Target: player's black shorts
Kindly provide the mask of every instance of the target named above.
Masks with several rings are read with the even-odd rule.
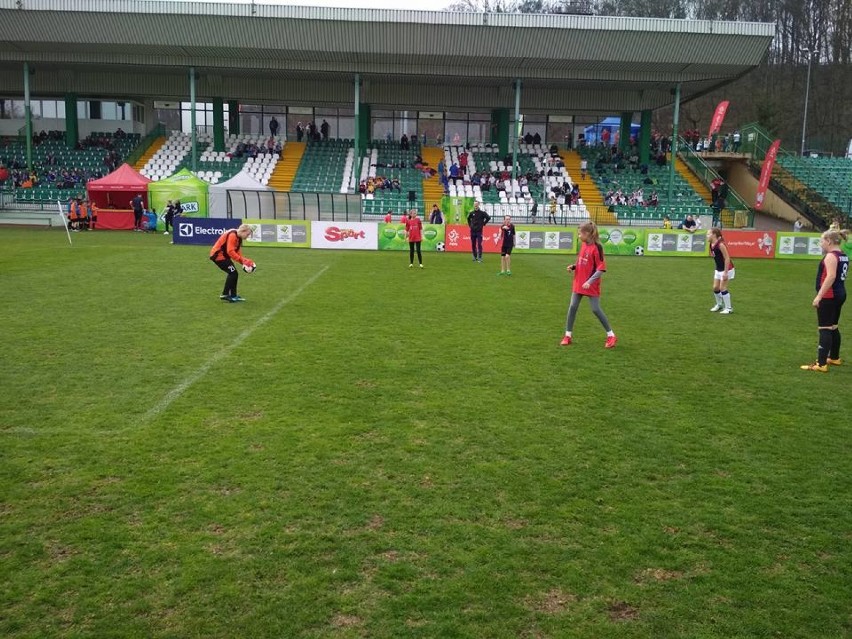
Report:
[[[501,256],[504,256],[511,255],[513,248],[513,246],[509,245],[503,245],[501,249]]]
[[[209,260],[213,261],[216,266],[225,272],[228,273],[236,271],[236,269],[231,259],[227,258],[223,260],[217,260],[211,256]]]
[[[820,302],[817,308],[818,327],[830,327],[838,324],[842,307],[846,299],[845,296],[841,298],[823,298]]]

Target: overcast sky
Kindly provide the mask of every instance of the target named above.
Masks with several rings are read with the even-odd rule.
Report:
[[[395,9],[434,11],[442,10],[453,0],[329,0],[290,0],[286,1],[274,0],[255,0],[257,4],[318,6],[329,7],[360,8]],[[217,2],[225,2],[229,4],[251,4],[251,0],[206,0]]]

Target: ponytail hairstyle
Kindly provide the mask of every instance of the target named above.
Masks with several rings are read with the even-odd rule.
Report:
[[[718,227],[712,227],[709,231],[710,234],[716,237],[719,241],[723,241],[723,237],[721,229]]]
[[[588,235],[590,239],[592,244],[599,244],[599,234],[598,229],[594,222],[589,221],[580,225],[578,231],[584,232]]]
[[[845,242],[849,234],[849,230],[834,230],[830,229],[822,233],[821,237],[827,241],[831,245],[841,246]]]

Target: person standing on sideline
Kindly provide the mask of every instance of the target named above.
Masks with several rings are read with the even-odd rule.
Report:
[[[255,267],[255,263],[241,254],[242,242],[251,235],[251,226],[244,224],[235,229],[228,230],[220,236],[210,251],[210,259],[219,268],[227,274],[223,291],[219,299],[233,303],[246,301],[237,294],[238,272],[234,264],[234,261],[251,268]]]
[[[409,216],[405,223],[405,234],[409,244],[410,263],[408,268],[413,268],[413,264],[415,249],[417,254],[418,262],[421,269],[423,268],[421,249],[422,235],[422,222],[414,209],[409,211]]]
[[[388,210],[383,219],[385,223],[389,223],[388,224],[392,223],[392,211]]]
[[[812,302],[817,311],[817,318],[819,337],[817,360],[814,364],[802,365],[800,369],[821,372],[828,372],[828,365],[841,365],[840,351],[841,339],[839,328],[839,321],[842,307],[846,299],[845,281],[849,272],[849,258],[840,248],[848,236],[848,231],[827,230],[821,235],[820,245],[824,255],[818,267],[816,282],[817,293]]]
[[[437,204],[433,204],[433,206],[430,214],[429,223],[432,224],[443,224],[443,218],[442,213],[439,209]]]
[[[470,230],[471,246],[473,257],[473,261],[482,263],[483,243],[483,229],[491,220],[490,216],[485,212],[481,210],[479,202],[475,202],[474,209],[467,215],[467,222]]]
[[[144,211],[144,205],[142,195],[138,193],[130,202],[134,217],[134,231],[140,231],[143,229],[141,228]]]
[[[511,221],[511,216],[506,215],[500,229],[501,253],[501,271],[497,274],[511,276],[511,256],[512,250],[515,244],[515,239],[516,233],[514,224]]]
[[[556,223],[557,201],[555,197],[551,196],[548,207],[549,216],[548,218],[551,223],[555,225]]]
[[[164,223],[165,227],[164,234],[168,235],[173,224],[175,209],[173,201],[169,200],[166,206],[164,217]]]
[[[707,231],[707,240],[710,245],[710,255],[714,260],[714,271],[713,290],[716,303],[709,311],[713,312],[720,311],[720,314],[731,314],[733,310],[727,283],[735,277],[735,269],[720,229],[715,227]]]
[[[592,222],[586,222],[579,227],[578,232],[581,243],[576,264],[568,265],[567,270],[574,273],[571,301],[568,310],[565,334],[560,344],[566,346],[573,344],[572,331],[580,301],[584,297],[588,298],[594,314],[598,318],[606,332],[605,348],[610,349],[616,346],[617,338],[610,325],[607,317],[600,307],[601,278],[606,269],[603,246],[599,243],[599,234],[596,225]]]

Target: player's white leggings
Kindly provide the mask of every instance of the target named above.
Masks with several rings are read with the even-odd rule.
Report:
[[[578,308],[582,298],[586,298],[589,300],[593,313],[600,321],[605,331],[610,331],[611,328],[607,317],[600,307],[599,297],[594,296],[582,295],[576,293],[572,293],[567,315],[566,328],[566,332],[572,332]]]

